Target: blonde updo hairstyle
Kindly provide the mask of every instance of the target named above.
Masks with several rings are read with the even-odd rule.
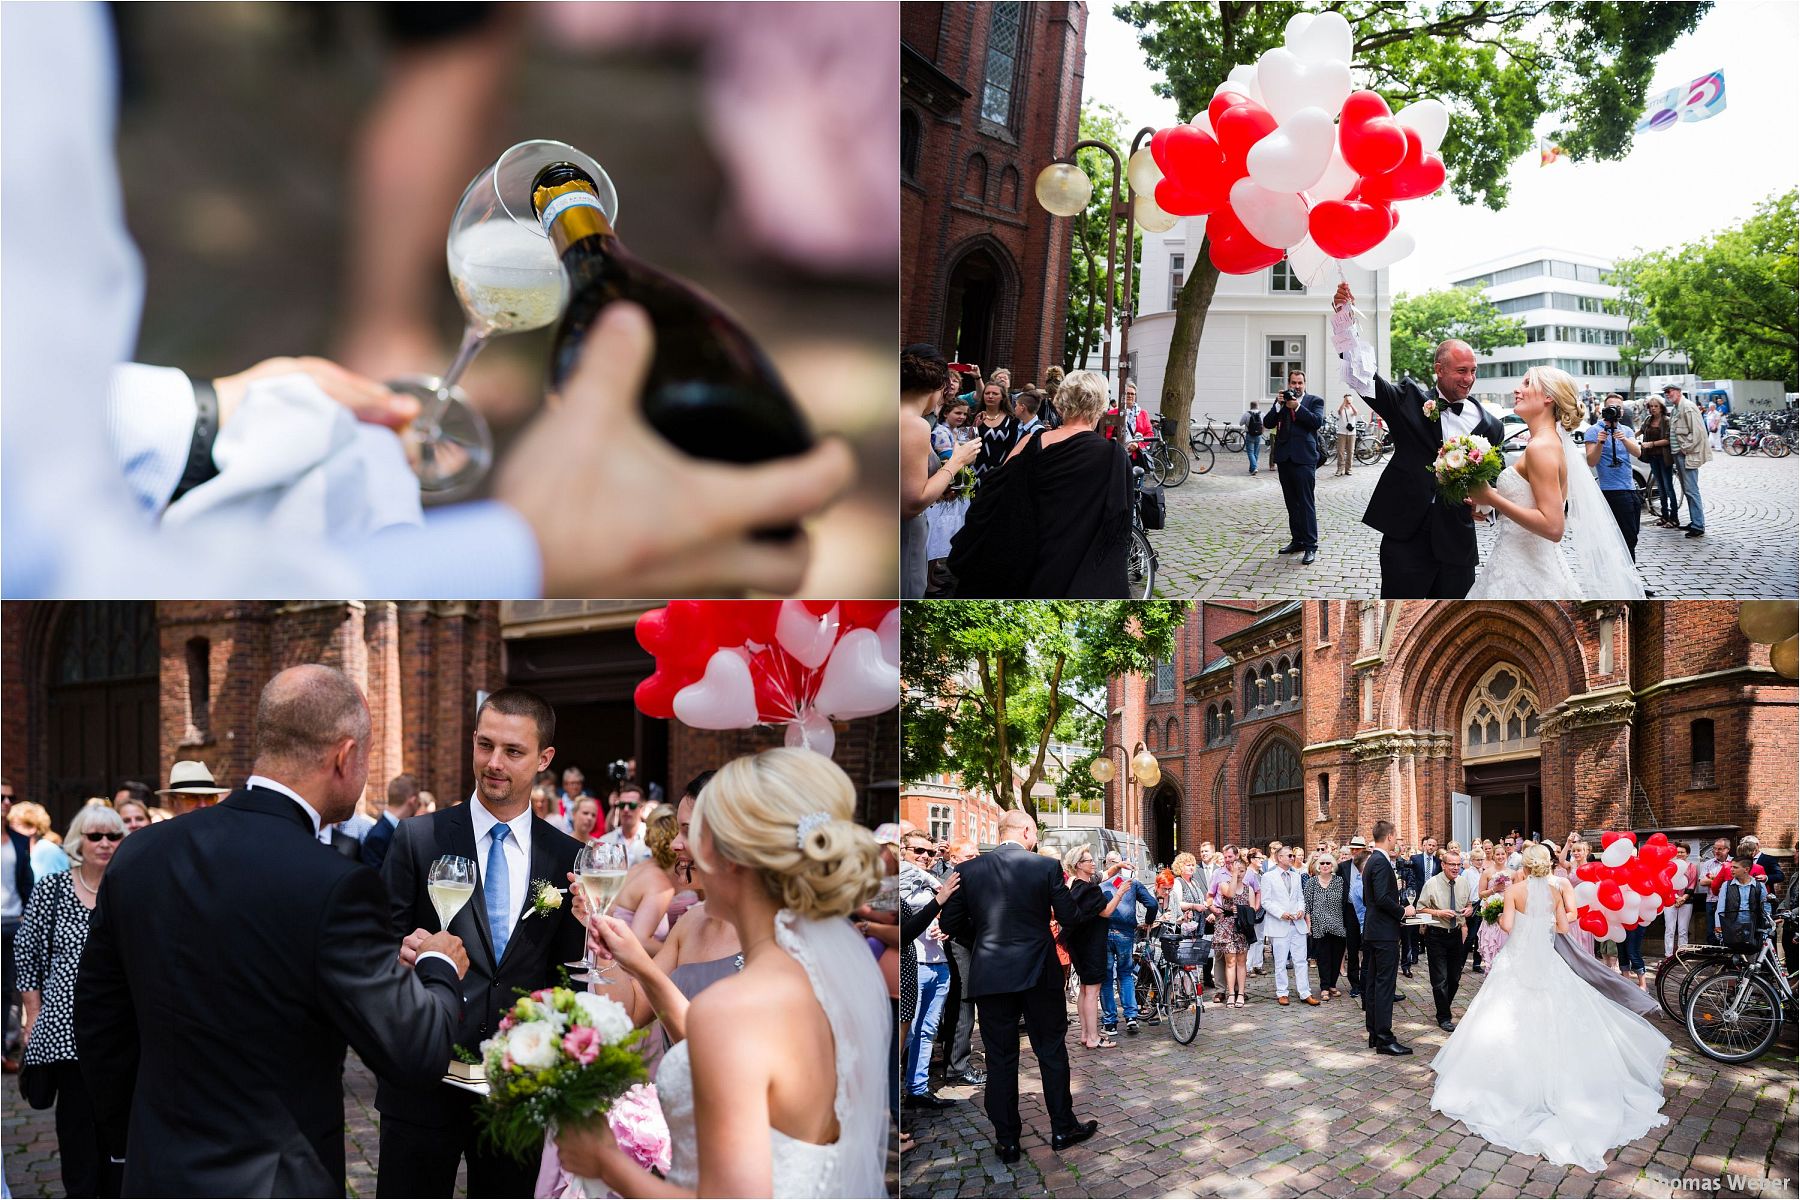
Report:
[[[1554,416],[1560,426],[1567,430],[1574,430],[1580,426],[1582,414],[1575,378],[1557,367],[1539,366],[1530,369],[1527,374],[1551,403]]]
[[[1552,858],[1549,850],[1540,843],[1530,843],[1522,852],[1523,865],[1527,873],[1534,878],[1548,877],[1552,872]]]
[[[1057,389],[1055,405],[1066,421],[1086,425],[1095,424],[1107,407],[1108,397],[1106,379],[1095,371],[1077,371],[1067,375]]]
[[[876,895],[882,875],[881,849],[870,832],[854,821],[854,788],[844,771],[828,758],[806,749],[778,748],[732,760],[719,769],[695,800],[689,845],[703,869],[711,869],[699,849],[709,835],[714,849],[734,864],[756,871],[770,897],[803,918],[818,919],[845,917]],[[805,834],[800,833],[801,820],[822,813],[823,821],[809,821]]]
[[[644,835],[646,844],[657,866],[665,871],[674,866],[677,857],[672,846],[678,831],[678,824],[675,811],[664,804],[647,822]]]

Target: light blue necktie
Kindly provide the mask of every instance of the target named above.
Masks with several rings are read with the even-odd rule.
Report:
[[[508,871],[503,846],[510,827],[502,823],[496,823],[491,830],[491,839],[484,881],[484,894],[496,966],[503,957],[510,932],[508,917],[510,904]]]

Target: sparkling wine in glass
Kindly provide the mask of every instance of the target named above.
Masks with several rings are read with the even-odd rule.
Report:
[[[436,859],[428,870],[428,896],[438,916],[441,930],[447,931],[453,918],[473,896],[477,879],[475,863],[466,857],[447,855]]]
[[[547,234],[530,209],[530,188],[539,170],[552,162],[575,161],[595,175],[600,203],[609,216],[617,216],[617,194],[599,164],[566,143],[538,139],[512,146],[470,182],[455,210],[446,246],[448,271],[467,324],[455,359],[443,376],[408,375],[388,381],[390,387],[420,400],[420,415],[411,429],[415,466],[424,498],[434,504],[465,497],[479,487],[492,462],[493,440],[486,422],[456,384],[489,337],[550,326],[560,317],[567,302],[567,277]]]
[[[626,848],[618,844],[591,842],[580,848],[575,863],[576,884],[582,889],[589,912],[589,927],[591,932],[594,916],[606,914],[622,889],[629,867]],[[591,949],[586,949],[581,961],[564,964],[572,968],[580,968],[582,974],[570,976],[575,981],[607,983],[611,981],[606,968],[594,961]]]

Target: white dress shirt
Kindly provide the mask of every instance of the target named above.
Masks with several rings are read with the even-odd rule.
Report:
[[[1295,915],[1304,916],[1306,911],[1303,887],[1303,874],[1295,869],[1284,867],[1264,875],[1262,893],[1263,909],[1269,919],[1266,931],[1270,938],[1305,933],[1305,923],[1288,921],[1282,918]]]
[[[598,839],[603,844],[618,845],[625,846],[628,866],[634,866],[651,858],[651,853],[645,840],[643,825],[641,821],[634,838],[627,840],[620,829],[615,829]]]
[[[524,906],[530,877],[531,825],[533,814],[528,805],[524,811],[506,823],[510,831],[502,846],[507,866],[508,904],[507,924],[509,929],[517,924]],[[477,791],[469,799],[476,843],[478,869],[485,874],[492,841],[491,830],[501,822],[486,808]]]

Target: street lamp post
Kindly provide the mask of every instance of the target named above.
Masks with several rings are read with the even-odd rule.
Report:
[[[1092,183],[1074,159],[1083,147],[1104,151],[1112,165],[1111,196],[1107,216],[1108,245],[1106,266],[1105,325],[1102,346],[1102,375],[1111,376],[1110,333],[1112,329],[1119,227],[1122,222],[1126,232],[1126,256],[1124,268],[1125,310],[1120,319],[1120,355],[1119,398],[1122,403],[1124,385],[1128,377],[1128,343],[1131,320],[1131,284],[1132,276],[1131,231],[1136,198],[1129,175],[1115,147],[1098,139],[1084,139],[1074,144],[1067,157],[1056,158],[1038,174],[1034,190],[1040,206],[1053,215],[1074,218],[1084,212],[1092,197]],[[1155,134],[1155,128],[1147,126],[1136,132],[1131,145],[1130,160],[1135,163],[1144,139]],[[1146,224],[1154,233],[1173,226],[1173,219],[1161,225],[1159,229]],[[1124,181],[1124,195],[1121,199],[1121,177]]]
[[[1125,758],[1129,775],[1122,783],[1122,807],[1129,812],[1129,783],[1134,778],[1142,789],[1154,788],[1161,780],[1160,764],[1143,741],[1139,741],[1135,752],[1128,752],[1121,743],[1108,743],[1103,748],[1104,757],[1097,758],[1090,763],[1089,772],[1096,781],[1104,785],[1116,778],[1116,771],[1110,756],[1111,750],[1116,750]]]

